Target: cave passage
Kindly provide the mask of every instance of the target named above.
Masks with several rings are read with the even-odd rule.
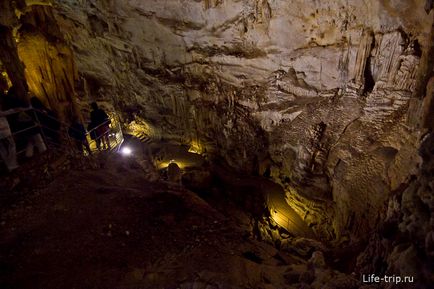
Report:
[[[433,0],[392,1],[358,0],[315,1],[253,0],[91,0],[0,0],[0,289],[112,288],[357,289],[431,289],[434,281],[434,197],[434,153]]]

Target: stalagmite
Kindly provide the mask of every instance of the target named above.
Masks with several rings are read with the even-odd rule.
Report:
[[[51,170],[51,150],[29,164],[39,165],[45,178],[59,187],[60,195],[55,197],[53,184],[43,182],[41,198],[47,203],[28,209],[41,215],[23,225],[14,217],[23,213],[18,209],[0,217],[0,223],[11,224],[0,241],[6,248],[0,257],[15,262],[11,268],[1,265],[0,281],[7,280],[7,288],[43,288],[58,288],[58,282],[74,288],[264,288],[355,288],[392,288],[395,284],[371,284],[379,275],[414,276],[414,288],[428,289],[433,278],[429,265],[433,255],[432,153],[434,108],[433,89],[433,1],[341,0],[332,1],[236,0],[170,0],[14,1],[0,0],[0,86],[1,101],[23,100],[35,95],[61,122],[60,134],[71,142],[70,122],[79,118],[84,131],[90,126],[90,103],[97,102],[112,118],[110,138],[121,136],[126,155],[103,151],[81,158],[81,152],[69,155],[63,146],[53,148],[57,158],[52,164],[69,183],[64,187]],[[65,230],[68,240],[79,239],[70,252],[89,243],[107,241],[107,250],[117,257],[97,256],[104,246],[87,256],[70,254],[59,267],[49,263],[50,276],[13,266],[43,263],[50,259],[45,251],[51,243],[59,244],[59,235],[52,231],[43,238],[50,225],[39,223],[48,218],[56,231]],[[5,183],[16,191],[29,184],[11,173]],[[72,218],[93,234],[82,236],[67,231],[76,225]],[[86,265],[94,271],[75,283],[65,280],[74,275],[81,276]],[[11,196],[27,200],[32,196],[21,192]],[[26,145],[26,137],[17,137],[17,146]],[[117,252],[129,257],[119,263]],[[85,146],[82,138],[75,149]],[[202,232],[213,233],[202,240]],[[134,228],[120,227],[133,222]],[[57,201],[43,199],[48,194]],[[188,266],[190,259],[200,264]],[[95,191],[86,192],[86,184]]]

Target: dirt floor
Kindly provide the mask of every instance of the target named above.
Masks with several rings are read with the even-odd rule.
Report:
[[[213,207],[194,193],[180,186],[159,180],[151,182],[141,166],[134,160],[114,153],[100,156],[95,165],[87,164],[81,168],[72,168],[57,177],[48,185],[28,192],[17,201],[2,206],[0,221],[0,288],[4,289],[21,288],[43,289],[66,288],[84,289],[91,288],[310,288],[307,284],[330,284],[332,276],[341,276],[328,268],[327,278],[312,272],[312,264],[302,258],[278,251],[271,245],[255,240],[251,235],[248,216],[227,202]],[[355,288],[352,280],[345,279],[343,288]]]

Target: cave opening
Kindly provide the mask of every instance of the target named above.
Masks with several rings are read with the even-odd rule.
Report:
[[[365,80],[363,94],[365,95],[369,93],[371,93],[374,88],[375,84],[375,81],[371,71],[371,58],[368,58],[364,72],[364,78]]]
[[[269,1],[265,0],[191,1],[68,1],[64,0],[16,1],[0,0],[0,288],[302,288],[311,289],[430,288],[434,277],[431,266],[434,261],[433,200],[433,60],[433,19],[430,1],[413,1],[410,6],[399,1],[366,5],[357,1]]]

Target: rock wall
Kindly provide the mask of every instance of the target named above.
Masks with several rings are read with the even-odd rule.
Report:
[[[17,1],[13,3],[11,1],[3,0],[0,3],[0,22],[0,68],[2,72],[0,82],[6,84],[9,80],[16,88],[17,93],[16,97],[25,102],[28,100],[26,96],[28,87],[26,81],[24,73],[24,67],[18,55],[16,44],[13,33],[14,33],[13,28],[17,26],[19,23],[14,10],[21,8],[22,10],[25,6],[25,1]],[[8,77],[4,77],[3,74],[8,75]],[[2,84],[2,91],[4,85]]]
[[[31,94],[36,96],[44,102],[46,106],[50,107],[56,111],[62,116],[68,116],[72,113],[71,107],[75,93],[75,84],[77,76],[74,60],[71,48],[66,42],[61,31],[59,29],[53,14],[53,9],[49,6],[36,5],[28,8],[27,11],[20,19],[21,26],[17,31],[17,46],[19,56],[25,67],[25,74]]]
[[[1,44],[0,48],[1,70],[10,80],[15,89],[15,96],[19,98],[24,102],[28,102],[30,97],[36,96],[48,107],[56,111],[58,116],[62,118],[68,118],[75,109],[75,90],[77,75],[72,50],[61,31],[54,16],[54,10],[50,1],[1,1],[2,13],[0,21]]]
[[[422,71],[431,45],[432,13],[429,1],[352,1],[215,0],[197,1],[165,0],[140,1],[136,0],[57,0],[49,10],[63,39],[56,41],[49,40],[51,47],[60,52],[64,44],[73,47],[74,66],[78,73],[74,81],[79,103],[97,100],[109,102],[122,114],[122,122],[144,127],[156,137],[197,144],[212,157],[223,157],[230,165],[245,173],[266,174],[285,187],[288,202],[309,224],[320,238],[331,240],[355,241],[372,231],[386,215],[389,196],[407,183],[421,161],[417,153],[421,139],[421,131],[408,122],[408,106],[422,95],[417,93],[424,78]]]

